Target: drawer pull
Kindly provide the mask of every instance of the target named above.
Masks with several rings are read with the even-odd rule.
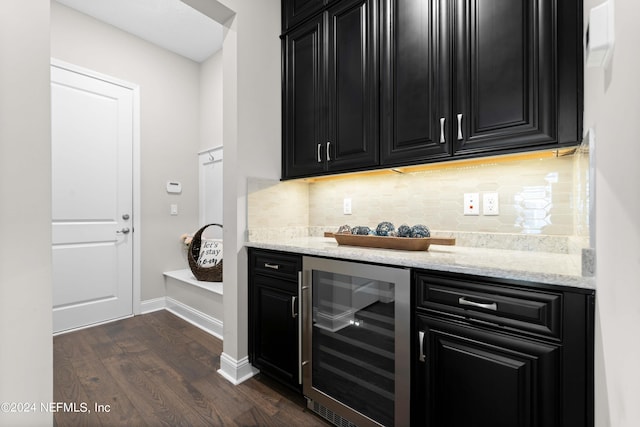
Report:
[[[424,331],[419,331],[419,345],[420,349],[419,360],[421,362],[425,362],[424,343],[424,335],[425,335]]]
[[[467,300],[465,297],[460,297],[458,301],[460,305],[466,305],[490,310],[497,311],[497,303],[489,303],[491,304],[484,303],[480,303],[472,301]]]
[[[297,297],[295,296],[293,296],[291,300],[291,317],[295,319],[297,316],[298,315],[295,309],[296,305],[296,301]]]
[[[265,263],[264,266],[265,268],[269,268],[271,269],[278,270],[280,265],[274,264]]]

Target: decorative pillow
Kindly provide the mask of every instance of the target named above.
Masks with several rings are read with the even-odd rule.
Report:
[[[222,261],[223,255],[223,244],[221,239],[201,239],[200,251],[199,256],[197,261],[197,265],[204,268],[213,267]]]

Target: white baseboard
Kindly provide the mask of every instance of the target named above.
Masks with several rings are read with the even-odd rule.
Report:
[[[141,314],[145,314],[160,310],[166,308],[166,297],[157,298],[140,302],[140,308]]]
[[[223,352],[220,358],[220,368],[217,372],[234,385],[237,385],[249,379],[260,372],[249,363],[248,357],[244,357],[239,360],[237,360]]]
[[[181,302],[169,297],[163,297],[141,302],[141,312],[144,314],[164,309],[172,313],[208,333],[222,340],[223,338],[223,322],[220,320],[199,311]]]
[[[169,297],[166,297],[167,310],[190,323],[198,327],[208,333],[222,340],[223,338],[223,322],[220,320],[199,311],[181,302]]]

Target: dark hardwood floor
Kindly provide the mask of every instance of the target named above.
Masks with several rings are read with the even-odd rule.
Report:
[[[265,377],[257,376],[237,386],[231,384],[217,373],[222,346],[221,341],[166,311],[151,313],[54,337],[54,401],[67,403],[54,416],[54,425],[61,426],[243,426],[329,426],[326,422],[306,409],[304,399]]]

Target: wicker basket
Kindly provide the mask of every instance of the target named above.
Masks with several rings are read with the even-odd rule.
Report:
[[[213,267],[202,267],[197,264],[199,256],[203,231],[210,226],[217,226],[222,228],[222,225],[218,224],[208,224],[199,229],[195,234],[188,248],[188,262],[191,270],[197,280],[211,282],[222,282],[223,261],[221,261]]]

